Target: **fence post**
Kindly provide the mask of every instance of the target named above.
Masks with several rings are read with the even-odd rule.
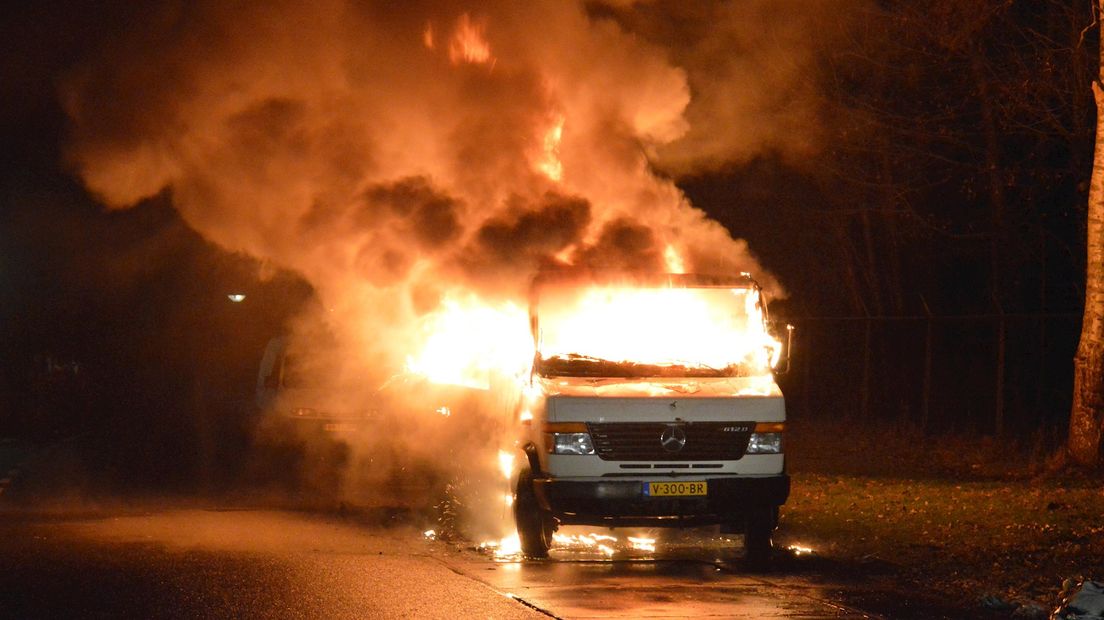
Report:
[[[812,349],[812,336],[809,326],[813,323],[809,322],[804,329],[799,330],[799,336],[804,333],[807,337],[807,342],[803,342],[802,347],[803,354],[802,358],[803,368],[803,403],[806,416],[809,416],[812,409],[812,405],[810,395],[811,388],[810,371],[810,360],[811,356],[809,353]]]
[[[865,326],[864,335],[863,362],[863,378],[861,394],[861,413],[864,420],[869,419],[869,406],[871,387],[871,343],[872,337],[871,330],[872,320],[868,314],[864,321]]]
[[[920,298],[926,317],[926,326],[923,373],[922,398],[922,412],[921,429],[926,432],[928,428],[930,417],[930,401],[932,370],[933,328],[933,319],[931,311],[925,298],[921,293]]]
[[[994,294],[993,301],[998,313],[998,322],[997,345],[994,412],[995,434],[999,437],[1004,435],[1004,408],[1004,385],[1005,375],[1004,371],[1006,351],[1006,340],[1005,313],[999,300]]]

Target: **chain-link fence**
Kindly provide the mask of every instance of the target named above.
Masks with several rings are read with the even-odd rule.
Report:
[[[793,365],[782,383],[790,408],[799,415],[830,416],[853,419],[906,420],[932,433],[955,432],[1026,436],[1042,432],[1060,431],[1068,416],[1072,383],[1072,362],[1080,327],[1080,314],[989,313],[951,316],[925,315],[897,317],[806,317],[794,319]]]

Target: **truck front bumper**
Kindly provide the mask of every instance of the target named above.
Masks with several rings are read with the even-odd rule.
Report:
[[[789,498],[790,480],[786,473],[768,476],[694,477],[708,483],[706,497],[649,497],[644,494],[645,480],[621,480],[605,478],[590,480],[544,478],[534,480],[536,496],[542,508],[552,513],[561,523],[616,526],[685,526],[734,523],[740,521],[752,511],[781,506]],[[661,476],[649,481],[669,480]]]

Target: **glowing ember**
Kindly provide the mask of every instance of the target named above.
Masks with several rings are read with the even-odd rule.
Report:
[[[517,534],[503,538],[500,542],[495,554],[497,557],[512,556],[520,554],[521,550],[520,540]]]
[[[616,543],[619,540],[613,536],[594,533],[576,534],[569,534],[555,533],[553,536],[553,543],[562,547],[609,548],[604,542]]]
[[[513,504],[514,500],[512,493],[506,493],[503,497],[505,506],[510,508]]]
[[[647,551],[655,551],[656,547],[655,545],[656,541],[654,538],[637,537],[629,536],[628,540],[633,549]]]
[[[479,547],[483,551],[492,553],[497,558],[502,558],[518,556],[521,552],[520,540],[517,534],[513,534],[496,541],[487,541],[480,544]]]
[[[454,34],[449,44],[449,59],[455,64],[462,62],[481,64],[493,61],[490,46],[485,37],[486,24],[474,22],[466,12],[458,19]]]
[[[431,529],[424,531],[423,536],[428,539],[435,539],[436,537],[436,531],[432,529]]]
[[[444,417],[451,417],[451,410],[448,406],[443,406],[436,409],[435,412],[440,415]]]
[[[811,548],[795,544],[793,544],[786,547],[796,556],[815,554],[815,550]]]

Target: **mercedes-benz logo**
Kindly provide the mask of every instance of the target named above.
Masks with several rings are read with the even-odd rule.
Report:
[[[685,446],[687,439],[684,431],[679,425],[668,425],[661,434],[660,441],[661,445],[665,451],[672,453],[679,452]]]

